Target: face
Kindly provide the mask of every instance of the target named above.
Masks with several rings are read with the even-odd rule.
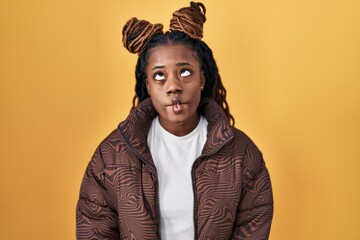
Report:
[[[200,64],[194,52],[186,46],[177,44],[179,45],[164,45],[153,48],[150,52],[147,64],[146,71],[147,78],[146,83],[148,92],[155,108],[159,115],[161,125],[168,131],[176,135],[184,135],[192,131],[198,125],[199,117],[197,110],[201,97],[201,91],[205,84],[205,76],[201,69]]]

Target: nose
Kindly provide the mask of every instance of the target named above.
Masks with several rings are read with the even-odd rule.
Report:
[[[183,90],[182,86],[180,81],[176,75],[173,76],[168,78],[167,81],[167,88],[166,90],[168,95],[177,94],[181,94]]]

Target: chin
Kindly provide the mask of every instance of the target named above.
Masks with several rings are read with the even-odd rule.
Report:
[[[178,124],[185,123],[190,119],[186,116],[180,113],[181,114],[175,114],[167,115],[166,118],[167,121]]]

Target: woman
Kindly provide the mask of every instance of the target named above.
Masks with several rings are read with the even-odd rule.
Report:
[[[79,201],[77,207],[77,239],[258,239],[268,239],[273,211],[272,189],[269,176],[260,152],[251,140],[242,132],[234,127],[234,119],[230,113],[226,98],[226,91],[222,84],[218,70],[210,48],[202,41],[202,25],[206,21],[204,4],[191,2],[191,6],[179,10],[174,13],[170,25],[170,31],[162,33],[162,25],[132,18],[125,25],[123,31],[123,44],[130,52],[139,54],[136,70],[136,92],[131,113],[98,147],[86,171],[81,188]]]

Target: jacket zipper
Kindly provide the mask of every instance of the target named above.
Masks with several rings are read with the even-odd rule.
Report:
[[[156,213],[156,217],[158,233],[158,239],[161,240],[161,223],[160,212],[159,195],[159,181],[158,181],[156,168],[152,168],[154,167],[148,165],[149,169],[150,168],[153,175],[154,176],[157,178],[155,179],[156,185],[156,193],[155,191],[156,197]]]
[[[194,235],[194,240],[197,240],[198,236],[197,235],[197,221],[196,217],[197,207],[197,201],[195,187],[195,177],[194,170],[195,164],[197,164],[200,160],[204,158],[212,155],[216,153],[228,142],[233,139],[233,136],[231,136],[222,143],[218,148],[211,152],[205,155],[200,155],[194,162],[191,169],[192,182],[193,192],[193,217]]]
[[[197,201],[195,189],[195,183],[194,170],[193,172],[194,165],[197,160],[201,158],[199,157],[198,159],[197,158],[193,164],[191,172],[192,178],[193,197],[193,219],[194,235],[194,240],[198,239],[197,238],[197,223],[196,225],[197,220],[194,218],[196,218],[196,214],[195,214],[197,210]]]
[[[160,215],[159,196],[159,185],[156,168],[155,166],[152,166],[146,162],[144,158],[136,151],[128,141],[126,137],[124,137],[124,141],[126,141],[127,145],[135,154],[150,170],[155,178],[156,182],[156,204],[155,202],[156,206],[157,214],[156,218],[157,216],[156,222],[157,220],[158,239],[161,240],[161,234],[160,230],[161,226],[160,219]],[[120,132],[122,136],[125,136],[120,127],[118,127],[118,129]]]
[[[156,176],[156,199],[157,219],[158,236],[159,240],[161,240],[161,223],[160,210],[159,193],[159,183],[157,175],[157,173],[156,169],[152,170],[155,171],[155,175],[153,176]],[[153,173],[154,175],[154,172]]]

